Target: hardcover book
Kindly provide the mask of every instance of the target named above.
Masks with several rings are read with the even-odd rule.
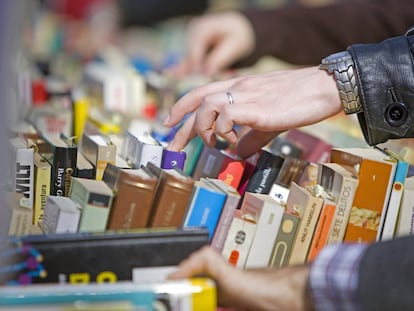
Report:
[[[77,158],[77,173],[75,177],[85,178],[90,179],[94,179],[96,175],[96,171],[94,165],[86,159],[86,158],[78,149]]]
[[[5,213],[2,214],[2,216],[9,220],[9,226],[6,228],[0,228],[0,232],[5,236],[9,235],[12,236],[24,236],[30,234],[32,225],[33,214],[33,210],[27,205],[27,201],[22,193],[12,192],[6,192],[7,201],[7,205],[5,209]]]
[[[357,170],[358,174],[359,184],[356,191],[351,212],[344,239],[347,242],[372,242],[378,240],[380,237],[394,178],[397,163],[393,158],[378,149],[370,148],[333,148],[331,156],[331,161],[337,163],[353,167]]]
[[[40,235],[26,236],[13,246],[22,258],[25,253],[20,250],[30,248],[32,256],[36,256],[39,265],[33,266],[32,272],[25,269],[12,271],[6,278],[18,284],[39,283],[68,283],[73,284],[96,283],[124,281],[132,281],[135,270],[145,267],[162,267],[175,266],[195,251],[208,244],[208,233],[206,229],[198,228],[177,229],[165,228],[163,229],[144,229],[132,231],[109,231],[105,233],[85,233]],[[23,259],[16,256],[17,263]]]
[[[125,229],[132,229],[143,228],[147,226],[150,214],[156,186],[158,179],[144,167],[140,169],[120,169],[118,177],[117,176],[115,197],[112,206],[108,226],[108,230]]]
[[[103,232],[106,230],[113,198],[113,192],[102,180],[86,179],[82,178],[72,177],[70,192],[69,196],[72,200],[80,205],[81,211],[81,217],[78,228],[79,232]]]
[[[229,152],[223,151],[224,157],[221,166],[217,175],[218,179],[222,180],[236,189],[239,187],[244,171],[245,166],[246,164],[244,160]]]
[[[191,196],[186,213],[185,219],[183,223],[183,227],[207,227],[209,231],[209,239],[211,240],[214,234],[220,217],[227,197],[227,193],[219,189],[203,178],[198,181],[195,181]]]
[[[198,136],[196,136],[188,142],[188,144],[184,147],[184,151],[187,155],[183,171],[189,176],[193,176],[193,173],[197,165],[200,156],[204,146],[203,140]]]
[[[217,178],[224,159],[225,155],[221,150],[213,147],[211,148],[204,146],[199,158],[193,174],[193,179],[198,180],[202,178],[202,177]]]
[[[285,208],[268,195],[264,194],[250,193],[246,193],[244,197],[242,209],[247,213],[252,216],[256,224],[256,229],[247,258],[245,265],[245,268],[252,268],[267,267],[270,260],[277,235],[279,231]]]
[[[183,171],[176,167],[170,170],[162,169],[151,162],[147,162],[147,167],[158,179],[148,223],[148,227],[181,227],[185,218],[186,210],[190,200],[194,184],[194,180],[190,177],[186,175]]]
[[[140,135],[135,135],[129,131],[127,131],[123,140],[123,144],[121,154],[122,157],[127,160],[131,164],[133,168],[138,168],[142,166],[146,166],[148,162],[151,162],[157,166],[161,167],[163,151],[163,146],[156,141],[149,133],[145,133]]]

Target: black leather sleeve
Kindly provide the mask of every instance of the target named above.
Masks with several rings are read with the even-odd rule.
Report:
[[[368,144],[373,145],[381,143],[390,139],[414,137],[414,68],[413,64],[414,35],[407,35],[388,39],[377,44],[365,44],[351,45],[348,49],[354,59],[360,93],[364,110],[358,117],[364,136]]]
[[[369,246],[361,262],[359,269],[359,287],[357,292],[359,300],[361,304],[361,310],[368,311],[387,311],[391,310],[408,311],[414,310],[414,236],[410,236],[379,243],[375,243]]]

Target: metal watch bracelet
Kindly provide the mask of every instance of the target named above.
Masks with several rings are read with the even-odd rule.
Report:
[[[358,85],[356,79],[353,59],[348,51],[341,52],[330,55],[322,60],[319,68],[325,70],[334,75],[341,102],[343,106],[345,114],[350,114],[362,112],[363,110],[362,104],[360,100]]]

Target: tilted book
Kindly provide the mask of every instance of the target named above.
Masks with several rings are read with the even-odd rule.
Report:
[[[227,194],[213,185],[203,178],[193,184],[194,185],[186,213],[185,219],[183,223],[183,227],[207,227],[209,231],[209,240],[213,237],[226,200]]]
[[[289,260],[289,265],[302,264],[306,261],[307,256],[319,216],[322,208],[323,198],[320,197],[311,189],[299,186],[295,183],[292,183],[287,202],[287,209],[293,213],[298,213],[301,219],[292,248],[291,254]]]
[[[194,180],[177,167],[169,170],[160,168],[151,162],[147,162],[147,167],[158,179],[152,204],[151,211],[148,221],[148,227],[181,227],[185,218],[185,214],[190,200],[194,184]]]
[[[358,173],[359,184],[356,191],[351,212],[344,239],[347,242],[370,242],[378,240],[380,237],[394,178],[397,162],[396,160],[378,149],[370,148],[333,148],[331,156],[331,161],[337,163],[353,167]]]
[[[74,202],[70,198],[66,197],[58,196],[48,196],[45,208],[45,211],[43,219],[40,223],[40,226],[45,234],[62,233],[76,233],[78,230],[79,222],[81,213],[79,204]]]
[[[150,172],[144,166],[140,169],[119,169],[119,176],[117,177],[115,195],[111,210],[108,226],[108,230],[125,229],[132,229],[143,228],[147,226],[150,214],[157,182],[158,181],[157,177]]]
[[[222,180],[236,189],[239,187],[243,174],[245,166],[246,165],[245,160],[241,159],[235,155],[229,152],[222,151],[225,156],[222,163],[219,171],[217,175],[218,179]]]
[[[404,185],[403,196],[398,217],[395,233],[395,237],[405,236],[414,234],[414,175],[406,178]]]
[[[254,170],[247,184],[245,191],[248,192],[261,193],[268,194],[270,191],[279,173],[285,159],[283,155],[278,155],[271,152],[263,149],[257,162]]]
[[[227,196],[216,228],[215,232],[211,241],[211,245],[218,251],[221,252],[223,248],[233,217],[235,211],[238,207],[241,199],[241,195],[234,188],[223,181],[219,179],[212,179],[208,178],[207,180],[220,189],[225,192]]]
[[[225,155],[221,150],[214,147],[210,148],[204,145],[204,146],[198,160],[197,164],[193,173],[193,177],[196,181],[204,177],[217,178],[224,159]]]
[[[337,206],[330,230],[327,244],[336,243],[342,243],[344,238],[349,219],[350,214],[353,204],[354,198],[359,182],[357,178],[357,173],[353,168],[344,166],[337,163],[320,163],[318,173],[319,173],[318,182],[324,189],[336,202]]]

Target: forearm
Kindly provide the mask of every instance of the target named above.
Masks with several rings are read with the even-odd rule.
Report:
[[[264,55],[271,55],[295,64],[310,65],[317,65],[323,57],[331,53],[346,49],[350,45],[356,43],[372,43],[381,41],[387,38],[403,34],[406,29],[414,23],[414,0],[367,0],[365,1],[345,1],[335,4],[316,8],[300,7],[289,7],[265,11],[251,10],[244,12],[255,30],[256,40],[256,48],[254,53],[244,61],[249,64]],[[361,21],[363,21],[363,32],[361,28]]]

